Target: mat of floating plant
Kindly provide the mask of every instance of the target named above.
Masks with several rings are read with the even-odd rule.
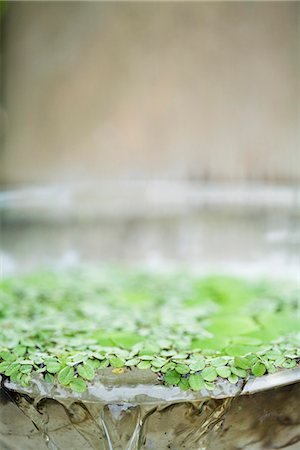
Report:
[[[77,393],[83,393],[92,382],[107,376],[122,380],[138,377],[137,373],[153,375],[147,378],[152,382],[191,391],[212,390],[222,380],[233,385],[240,385],[249,379],[276,372],[283,368],[292,369],[300,364],[300,336],[299,289],[296,283],[270,280],[247,280],[229,276],[215,275],[201,277],[185,273],[160,274],[143,271],[86,269],[59,272],[45,271],[27,275],[8,278],[0,281],[0,372],[5,381],[27,387],[36,378]]]

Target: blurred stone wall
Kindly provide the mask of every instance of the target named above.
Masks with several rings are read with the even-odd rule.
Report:
[[[299,174],[297,138],[297,107],[299,103],[299,2],[212,2],[186,3],[126,2],[122,3],[66,2],[13,2],[9,4],[5,27],[5,79],[6,137],[4,149],[1,153],[1,183],[25,183],[49,181],[109,178],[176,178],[224,180],[247,179],[282,181],[296,179]]]

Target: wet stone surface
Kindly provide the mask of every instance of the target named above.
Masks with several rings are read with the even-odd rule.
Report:
[[[20,394],[7,389],[1,389],[0,448],[4,450],[86,450],[98,449],[105,450],[185,450],[237,450],[241,449],[254,450],[266,450],[286,448],[292,450],[300,450],[300,383],[253,394],[224,399],[214,399],[210,398],[194,401],[142,405],[135,405],[127,403],[117,404],[103,404],[99,402],[81,401],[73,398],[56,400],[50,398],[32,397],[26,394]]]

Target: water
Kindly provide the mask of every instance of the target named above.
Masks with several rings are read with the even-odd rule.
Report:
[[[116,404],[104,404],[100,402],[91,402],[74,399],[56,399],[35,397],[3,389],[1,400],[2,418],[0,428],[0,450],[79,450],[83,448],[87,450],[99,449],[104,450],[235,450],[242,449],[253,450],[286,448],[292,450],[300,449],[300,383],[291,385],[249,395],[220,399],[205,398],[197,401],[165,402],[154,405],[136,405],[128,403]]]

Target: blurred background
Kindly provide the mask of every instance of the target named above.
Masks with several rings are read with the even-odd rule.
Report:
[[[300,74],[300,3],[295,2],[30,2],[1,2],[1,131],[0,171],[2,223],[2,266],[9,267],[10,258],[64,259],[71,261],[83,258],[107,261],[154,261],[223,262],[245,260],[283,266],[292,261],[295,268],[299,263],[298,203],[300,122],[299,114]]]
[[[293,181],[300,175],[296,160],[297,131],[299,127],[297,116],[299,89],[300,2],[202,2],[197,3],[117,2],[10,2],[7,8],[3,26],[3,94],[1,118],[6,134],[6,144],[1,153],[1,182],[6,184],[116,177],[222,180],[250,179],[280,181]]]

